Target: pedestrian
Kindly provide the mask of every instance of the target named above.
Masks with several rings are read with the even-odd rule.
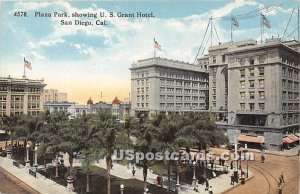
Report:
[[[212,171],[213,178],[217,177],[216,176],[216,175],[215,171]]]
[[[205,190],[206,192],[209,188],[209,184],[208,179],[205,179],[206,186]]]
[[[162,176],[158,175],[157,178],[157,184],[163,188],[163,180]]]
[[[261,162],[264,163],[265,159],[265,158],[264,154],[261,154]]]
[[[212,187],[213,186],[210,186],[208,192],[209,190],[209,194],[213,194]]]
[[[233,161],[231,161],[230,166],[231,171],[233,168]]]
[[[231,185],[234,185],[234,181],[235,183],[234,179],[234,175],[232,174],[230,178],[231,178]]]
[[[282,183],[285,183],[283,173],[280,175]]]
[[[219,160],[219,164],[221,167],[222,163],[222,160],[220,156]]]
[[[282,184],[282,180],[280,175],[279,177],[279,182],[280,186]]]

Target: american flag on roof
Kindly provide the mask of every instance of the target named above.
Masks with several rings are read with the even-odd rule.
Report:
[[[24,56],[24,66],[29,69],[31,70],[32,69],[31,64],[31,62],[27,61]]]
[[[235,17],[232,17],[232,24],[237,27],[239,27],[239,23]]]
[[[265,26],[269,28],[271,28],[270,22],[269,21],[267,17],[266,19],[266,16],[262,14],[261,13],[262,19],[262,24]]]
[[[161,51],[162,49],[161,50],[161,46],[155,39],[154,37],[154,48],[155,48]]]

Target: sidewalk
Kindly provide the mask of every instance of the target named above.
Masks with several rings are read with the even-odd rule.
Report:
[[[300,145],[298,145],[288,150],[280,151],[276,151],[264,150],[264,154],[270,154],[275,155],[286,156],[290,157],[298,155],[298,150],[300,149]],[[256,149],[249,149],[248,147],[248,150],[253,152],[260,153],[263,151]]]
[[[0,166],[14,176],[35,190],[41,193],[42,194],[51,194],[55,193],[60,194],[70,194],[74,193],[75,194],[75,192],[69,191],[66,187],[62,186],[51,180],[46,178],[38,173],[37,174],[37,178],[29,174],[29,168],[23,167],[19,168],[13,165],[13,160],[6,157],[0,157]]]
[[[143,169],[135,166],[135,177],[133,177],[132,172],[132,164],[129,164],[129,166],[124,166],[120,164],[114,163],[113,164],[113,169],[111,170],[111,174],[115,176],[119,177],[123,179],[130,179],[135,178],[140,180],[143,181]],[[212,188],[214,194],[219,194],[223,192],[232,188],[234,186],[230,185],[231,180],[230,176],[233,172],[228,171],[230,172],[227,174],[221,175],[213,179],[209,180],[209,185],[213,187]],[[180,194],[196,194],[196,192],[192,189],[195,188],[191,185],[185,184],[180,186]],[[149,168],[148,170],[147,177],[147,181],[148,183],[156,185],[157,184],[157,180],[156,179],[158,175],[153,173]],[[94,164],[95,165],[101,168],[102,168],[106,169],[106,165],[105,160],[100,160],[99,162]],[[205,191],[205,185],[198,184],[198,193],[203,193],[208,193],[208,191]],[[80,162],[79,164],[78,161],[73,165],[76,166],[80,166]],[[217,169],[224,168],[221,166],[217,165]],[[249,180],[252,176],[251,171],[249,174]],[[167,180],[165,178],[163,183],[167,184]],[[164,185],[164,189],[168,187]],[[237,186],[237,184],[234,185]]]

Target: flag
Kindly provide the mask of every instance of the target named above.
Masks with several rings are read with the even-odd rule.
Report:
[[[24,58],[24,66],[29,69],[31,70],[32,69],[31,64],[32,63],[26,60],[25,61],[25,56]]]
[[[232,17],[232,24],[237,27],[239,27],[239,23],[235,17]]]
[[[267,17],[266,19],[266,16],[262,14],[261,13],[262,17],[262,24],[267,27],[270,28],[271,28],[270,22],[269,21]]]
[[[154,37],[154,48],[155,48],[161,51],[162,49],[161,50],[161,46],[155,39]]]

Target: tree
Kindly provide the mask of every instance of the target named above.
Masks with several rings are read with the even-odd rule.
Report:
[[[98,136],[100,140],[100,150],[101,156],[105,157],[107,169],[107,194],[111,194],[111,183],[110,172],[113,166],[112,163],[112,156],[114,152],[114,149],[120,150],[121,149],[127,149],[131,147],[131,142],[128,135],[127,136],[125,132],[121,126],[111,115],[104,112],[98,112],[97,118],[98,116],[99,121],[97,126],[99,130]]]

